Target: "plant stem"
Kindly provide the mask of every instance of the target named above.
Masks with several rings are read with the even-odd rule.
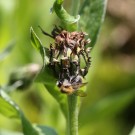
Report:
[[[67,131],[68,133],[66,134],[71,135],[78,135],[78,101],[77,96],[73,95],[69,95],[67,96],[68,100],[68,111],[67,126]]]
[[[78,12],[80,4],[80,0],[72,0],[71,7],[71,14],[75,16],[79,13]]]
[[[68,110],[67,125],[67,135],[78,135],[78,97],[72,94],[73,95],[69,95],[67,96],[68,104]],[[80,4],[80,0],[72,0],[71,9],[71,14],[75,16],[79,13],[78,12]]]

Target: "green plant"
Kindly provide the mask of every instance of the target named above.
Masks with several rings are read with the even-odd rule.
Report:
[[[75,5],[79,5],[80,1],[79,0],[73,1],[72,6],[72,15],[68,14],[62,5],[64,1],[62,0],[56,0],[52,8],[52,12],[56,13],[61,22],[60,27],[61,25],[64,31],[65,29],[67,34],[75,34],[71,32],[76,32],[78,36],[79,35],[81,34],[85,37],[85,33],[77,32],[82,30],[86,32],[90,35],[91,42],[89,45],[89,40],[87,40],[81,39],[81,41],[85,42],[84,45],[88,44],[87,47],[94,47],[95,44],[98,36],[101,25],[104,19],[106,3],[106,0],[85,0],[81,3],[81,7]],[[61,89],[61,86],[58,88],[60,82],[59,78],[54,76],[54,74],[52,70],[47,64],[51,63],[48,53],[48,48],[44,47],[42,43],[34,31],[32,27],[31,26],[30,32],[31,30],[31,41],[33,45],[38,51],[41,55],[43,60],[43,67],[39,74],[36,76],[36,80],[35,81],[43,83],[46,88],[51,95],[57,100],[64,115],[67,121],[67,134],[70,135],[77,135],[78,133],[78,121],[79,101],[79,97],[74,95],[77,94],[77,93],[65,94],[61,94],[60,90],[63,92],[68,93]],[[31,135],[29,134],[36,135],[44,134],[51,135],[55,135],[56,133],[54,130],[48,127],[42,126],[34,126],[27,120],[22,112],[16,104],[9,99],[7,95],[3,92],[3,88],[1,88],[1,98],[0,96],[1,103],[0,101],[2,108],[1,106],[0,112],[6,116],[8,117],[15,118],[20,118],[22,122],[23,131],[25,135]],[[90,58],[87,53],[81,56],[83,57],[80,64],[84,66],[84,74],[82,70],[81,75],[83,78],[87,73],[88,69],[90,65]],[[57,45],[58,43],[56,41],[56,36],[52,34],[53,35],[50,35],[45,32],[41,29],[44,34],[54,38]],[[81,92],[77,89],[78,95],[80,94],[80,96],[85,96],[84,89],[84,87]],[[86,83],[79,82],[78,85],[80,85],[78,88],[79,88]],[[55,28],[55,32],[59,31],[61,32],[60,28]],[[86,47],[86,51],[83,47],[86,53],[90,49]],[[78,77],[78,73],[76,78],[76,75],[73,79],[73,80],[77,78]],[[78,72],[78,69],[72,69],[76,71],[74,72]],[[58,81],[58,86],[56,84],[56,78]],[[70,76],[71,81],[72,80],[72,76]],[[76,42],[80,40],[78,39],[77,38]],[[64,81],[61,83],[64,83],[65,79]],[[87,59],[86,61],[84,60]]]

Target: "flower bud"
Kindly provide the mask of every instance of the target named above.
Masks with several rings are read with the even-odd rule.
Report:
[[[57,82],[57,86],[61,89],[59,90],[63,93],[71,94],[74,91],[78,90],[81,86],[83,84],[82,79],[83,78],[85,77],[87,73],[91,63],[89,54],[91,48],[86,46],[90,43],[90,39],[85,39],[85,36],[88,34],[84,32],[76,32],[78,31],[70,32],[64,30],[55,26],[50,37],[53,37],[54,39],[54,43],[52,44],[50,44],[50,51],[49,49],[50,57],[50,61],[49,65],[53,70],[53,71],[57,72],[58,76],[57,77],[58,81]],[[83,69],[81,66],[82,59],[84,64]],[[70,91],[65,88],[71,89],[72,92],[68,92]],[[79,77],[79,82],[78,80]]]

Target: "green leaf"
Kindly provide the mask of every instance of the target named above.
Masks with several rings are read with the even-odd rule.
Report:
[[[128,105],[135,99],[135,89],[130,89],[132,90],[127,90],[124,92],[117,94],[106,97],[104,99],[100,100],[92,105],[88,108],[81,110],[80,115],[80,122],[84,124],[83,125],[87,123],[87,122],[91,122],[102,119],[109,117],[114,116]],[[86,117],[87,116],[89,117]]]
[[[32,27],[30,28],[31,38],[31,42],[34,47],[34,49],[35,47],[40,54],[41,54],[43,61],[43,67],[49,63],[49,60],[47,56],[46,57],[46,53],[45,49],[46,49],[42,44],[40,40],[34,31]]]
[[[22,123],[23,131],[25,135],[39,135],[39,134],[34,128],[31,124],[25,117],[21,110],[19,108],[6,94],[1,88],[0,91],[1,89],[0,94],[0,113],[9,118],[20,118]]]
[[[5,94],[7,93],[3,93],[5,92],[1,89],[0,98],[0,113],[9,118],[20,118],[22,123],[23,133],[26,135],[56,135],[58,134],[54,131],[55,130],[51,128],[46,126],[33,126],[24,115],[17,105]],[[16,134],[19,135],[19,133]]]
[[[0,53],[0,61],[6,58],[11,52],[15,44],[15,42],[13,41],[10,43],[9,44],[3,51],[3,52]]]
[[[39,131],[41,135],[58,135],[54,129],[50,127],[41,125],[36,125],[35,128]]]
[[[20,117],[19,110],[18,106],[12,101],[11,101],[7,95],[1,90],[0,93],[0,113],[9,118],[19,118]]]
[[[23,113],[19,113],[21,114],[21,118],[20,116],[21,120],[23,129],[23,133],[26,135],[40,135],[40,134],[33,126],[28,120],[28,118],[27,120]]]
[[[0,129],[0,135],[24,135],[22,133],[18,132],[6,131],[4,131]]]
[[[57,0],[54,2],[53,9],[57,15],[61,20],[64,25],[65,25],[66,29],[71,30],[69,31],[77,30],[78,22],[80,18],[80,16],[79,15],[75,16],[72,16],[69,14],[67,12],[63,7],[62,5],[64,0]]]
[[[33,127],[38,131],[38,135],[58,135],[54,129],[50,127],[41,125],[34,125]],[[23,135],[23,134],[19,132],[5,131],[1,131],[0,129],[0,135]],[[24,135],[30,134],[28,135],[33,135],[35,134],[29,131],[31,130],[27,129],[27,132],[29,133],[24,132],[26,133]],[[26,125],[27,127],[27,122]]]
[[[135,126],[134,126],[130,134],[128,135],[135,135]]]
[[[57,86],[56,85],[57,80],[54,76],[52,69],[49,68],[47,64],[49,63],[48,58],[45,60],[44,55],[45,57],[45,48],[43,47],[41,42],[31,27],[31,40],[33,45],[40,53],[43,59],[43,61],[45,61],[46,62],[39,74],[37,75],[36,80],[38,82],[40,82],[44,84],[50,94],[57,100],[60,105],[61,108],[65,116],[66,116],[67,110],[66,100],[66,96],[60,93],[60,92]]]
[[[84,1],[80,9],[80,12],[79,13],[81,17],[79,22],[80,24],[80,28],[87,32],[89,35],[91,39],[91,44],[89,45],[93,46],[95,45],[100,29],[102,24],[104,20],[106,7],[107,1],[108,0],[84,0]]]
[[[66,95],[61,93],[59,89],[56,84],[57,80],[54,76],[52,69],[51,69],[47,66],[42,70],[41,70],[37,77],[35,81],[38,82],[39,82],[43,83],[45,87],[46,87],[48,92],[57,100],[60,105],[60,106],[65,117],[67,116],[67,100],[66,102],[67,98]]]

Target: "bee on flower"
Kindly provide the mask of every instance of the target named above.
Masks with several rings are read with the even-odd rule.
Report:
[[[75,32],[69,32],[65,30],[60,27],[54,26],[56,27],[52,30],[51,35],[47,33],[40,27],[40,28],[43,33],[44,34],[54,39],[54,43],[52,44],[50,44],[49,55],[49,65],[53,70],[57,76],[58,82],[57,80],[57,85],[62,93],[68,94],[68,95],[76,93],[80,93],[76,95],[80,95],[79,96],[85,95],[83,92],[79,91],[79,89],[87,84],[86,82],[83,82],[83,78],[87,75],[91,62],[90,52],[91,48],[86,46],[90,43],[90,39],[85,39],[88,33],[82,32],[73,31]],[[82,64],[83,62],[83,66]]]

